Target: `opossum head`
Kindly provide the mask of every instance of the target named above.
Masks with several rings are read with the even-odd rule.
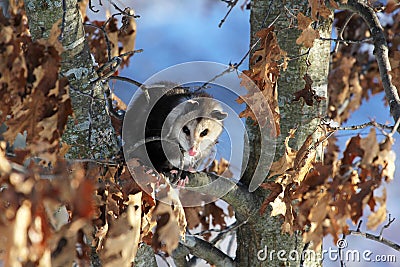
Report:
[[[170,127],[168,139],[177,142],[183,155],[184,161],[193,163],[208,156],[212,147],[216,144],[219,137],[223,130],[223,120],[227,117],[227,113],[223,112],[221,106],[215,99],[202,97],[188,100],[178,106],[172,111],[168,117],[164,127]]]

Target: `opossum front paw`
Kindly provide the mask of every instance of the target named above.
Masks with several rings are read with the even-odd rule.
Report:
[[[189,183],[189,179],[187,175],[184,179],[178,179],[177,184],[177,186],[184,188],[187,183]]]

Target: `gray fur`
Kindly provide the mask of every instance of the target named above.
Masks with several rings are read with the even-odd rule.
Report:
[[[146,166],[154,166],[157,171],[164,171],[174,169],[195,169],[208,158],[223,128],[223,121],[227,115],[222,109],[221,105],[209,95],[203,92],[192,92],[187,88],[177,86],[171,83],[162,83],[161,86],[156,86],[148,89],[148,99],[142,92],[129,106],[125,117],[123,138],[124,142],[125,156],[140,158]],[[187,127],[188,134],[183,131],[183,126]],[[143,145],[145,140],[154,140]]]

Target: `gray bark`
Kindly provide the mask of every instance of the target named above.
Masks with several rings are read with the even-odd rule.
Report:
[[[49,38],[51,27],[56,23],[60,23],[61,35],[61,40],[64,50],[62,57],[61,75],[68,78],[70,85],[70,95],[74,112],[74,118],[70,118],[67,129],[63,136],[64,141],[71,146],[66,156],[69,158],[87,158],[98,159],[111,158],[118,149],[117,142],[106,107],[104,99],[104,84],[98,83],[93,83],[98,77],[93,65],[93,60],[91,56],[88,44],[85,38],[85,34],[81,18],[76,0],[54,1],[32,0],[25,0],[25,7],[29,22],[30,31],[34,39]]]

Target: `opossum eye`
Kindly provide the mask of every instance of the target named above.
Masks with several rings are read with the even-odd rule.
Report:
[[[208,129],[203,130],[200,134],[200,137],[203,137],[207,135],[208,133]]]
[[[182,130],[186,135],[190,135],[190,131],[187,126],[184,126],[182,129]]]

